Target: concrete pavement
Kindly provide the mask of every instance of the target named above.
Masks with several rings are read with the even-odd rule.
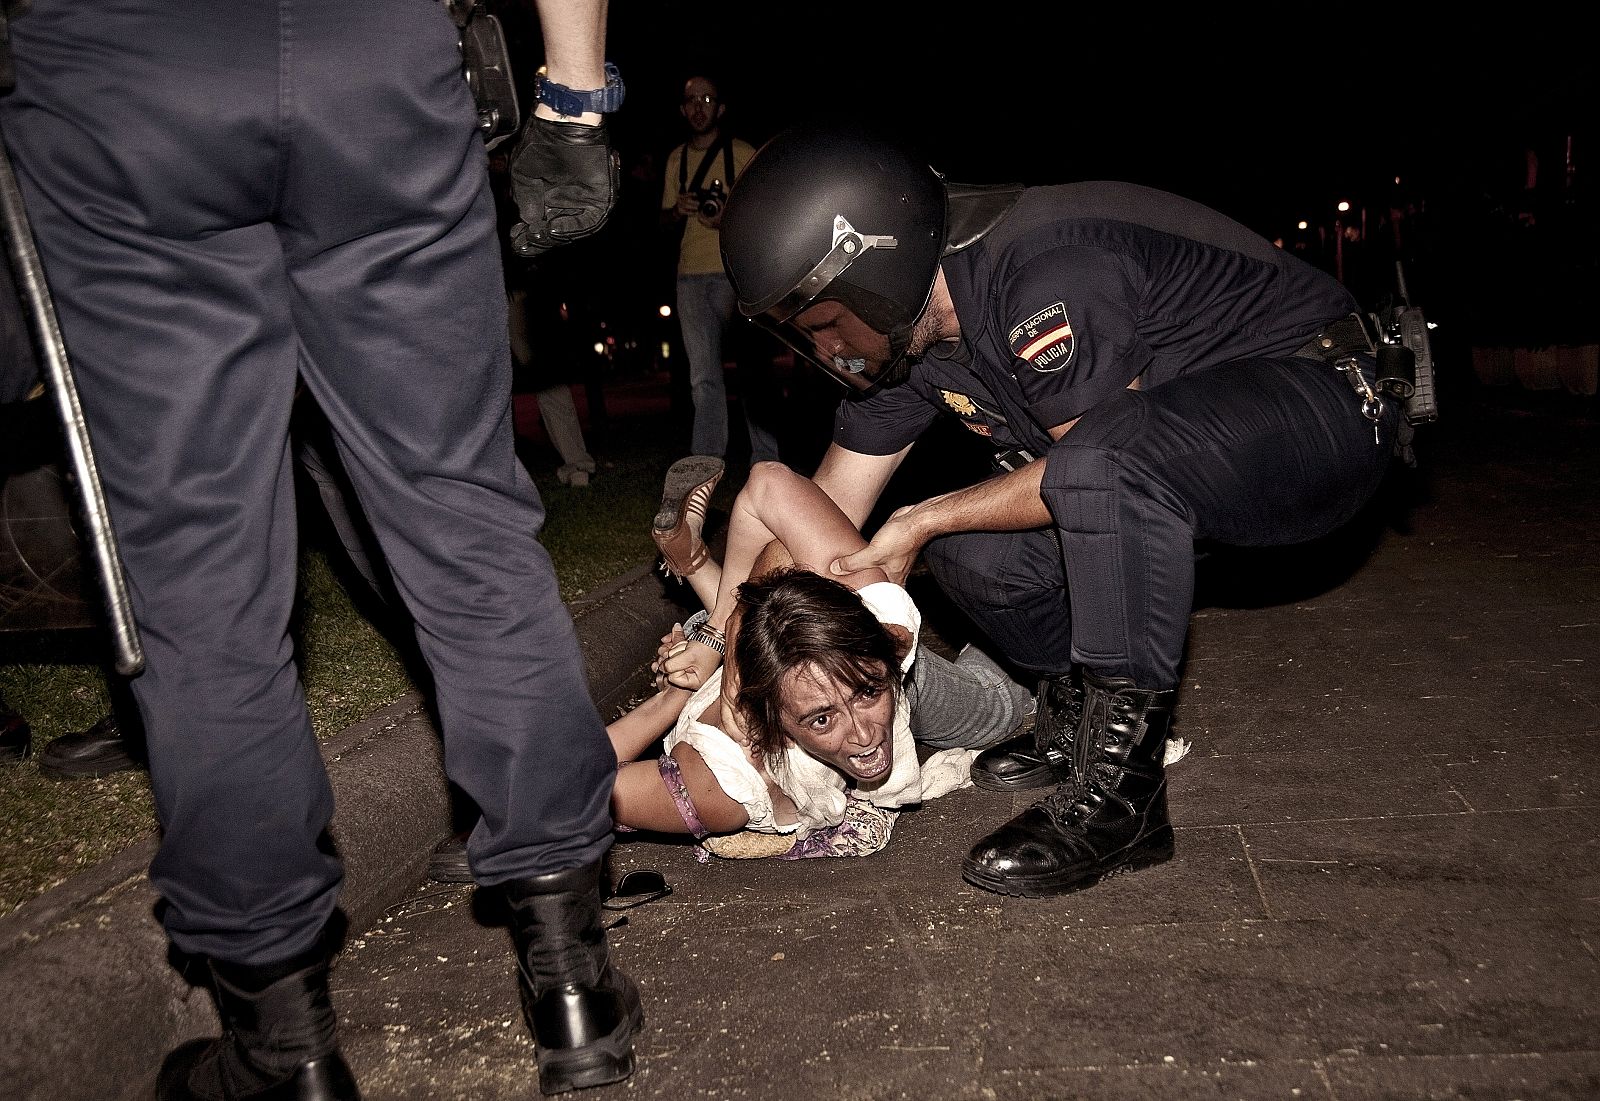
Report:
[[[1002,899],[961,883],[958,862],[973,840],[1029,802],[966,788],[903,815],[885,852],[861,860],[699,861],[690,845],[634,836],[615,846],[612,869],[660,868],[674,889],[611,932],[616,958],[643,986],[647,1019],[633,1079],[587,1098],[1324,1098],[1588,1098],[1600,1095],[1600,618],[1600,437],[1592,401],[1444,390],[1444,421],[1423,431],[1420,471],[1398,471],[1373,509],[1339,537],[1315,546],[1205,559],[1175,731],[1195,747],[1169,774],[1178,853],[1171,863],[1056,900]],[[350,863],[351,935],[333,976],[345,1047],[369,1100],[538,1097],[532,1047],[520,1022],[506,934],[472,889],[425,883],[425,856],[447,823],[432,731],[403,703],[330,746],[341,845]],[[140,1097],[168,1045],[211,1028],[209,1005],[165,967],[138,851],[58,888],[0,924],[0,980],[19,1011],[0,1068],[11,1097]],[[660,629],[680,612],[643,570],[574,611],[604,714],[633,692]],[[917,590],[936,632],[954,640],[961,630],[927,588]]]

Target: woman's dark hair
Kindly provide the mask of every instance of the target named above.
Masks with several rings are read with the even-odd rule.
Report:
[[[784,743],[780,690],[784,677],[797,668],[811,666],[853,690],[877,689],[898,692],[900,659],[894,639],[853,590],[839,582],[804,569],[793,567],[774,571],[737,587],[739,621],[733,648],[739,683],[737,706],[754,749],[772,766],[780,762]]]

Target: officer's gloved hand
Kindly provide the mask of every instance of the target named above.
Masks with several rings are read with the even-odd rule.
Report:
[[[597,232],[604,224],[617,198],[620,185],[620,155],[611,148],[605,120],[594,126],[549,120],[531,115],[510,160],[511,189],[521,220],[511,230],[511,244],[517,255],[532,259],[551,249]]]

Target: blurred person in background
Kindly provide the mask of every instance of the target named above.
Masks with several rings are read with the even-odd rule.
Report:
[[[722,265],[719,234],[726,199],[754,151],[750,143],[725,132],[721,123],[727,108],[717,83],[707,76],[689,76],[683,87],[680,110],[691,136],[670,151],[665,160],[661,204],[662,223],[682,230],[677,253],[676,312],[687,362],[694,414],[690,446],[693,455],[726,458],[729,444],[728,398],[725,374],[725,337],[735,314],[733,291]],[[752,463],[780,459],[778,443],[773,431],[754,419],[749,403],[744,406]]]

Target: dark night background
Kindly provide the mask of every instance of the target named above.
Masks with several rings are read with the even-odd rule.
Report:
[[[1386,289],[1396,247],[1405,255],[1412,297],[1438,318],[1470,322],[1479,341],[1547,343],[1596,339],[1597,267],[1594,58],[1571,19],[1541,22],[1532,8],[1427,18],[1328,6],[1280,6],[1249,13],[1212,6],[1187,16],[1063,5],[936,6],[895,2],[715,5],[666,0],[612,0],[608,50],[628,85],[627,103],[612,121],[615,140],[636,176],[628,184],[640,227],[659,199],[659,162],[685,134],[677,106],[684,78],[698,72],[718,79],[728,105],[724,127],[757,145],[790,122],[831,114],[881,126],[915,146],[948,178],[972,182],[1124,179],[1204,201],[1332,271],[1334,204],[1347,199],[1346,232],[1364,216],[1365,234],[1344,251],[1346,281],[1366,300]],[[542,55],[530,2],[496,5],[528,76]],[[614,237],[631,232],[626,212]]]

